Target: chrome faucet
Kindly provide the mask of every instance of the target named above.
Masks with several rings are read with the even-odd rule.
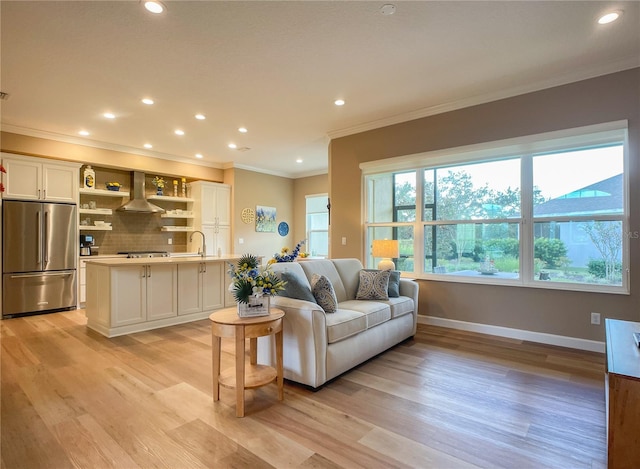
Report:
[[[203,257],[207,256],[206,255],[206,245],[205,236],[203,232],[198,230],[196,230],[191,233],[189,240],[189,242],[192,242],[193,234],[198,233],[203,236],[202,237],[202,249],[198,251],[198,255],[199,254]]]

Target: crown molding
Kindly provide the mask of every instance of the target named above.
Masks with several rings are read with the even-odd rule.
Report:
[[[281,171],[277,172],[244,164],[240,164],[232,162],[223,164],[223,169],[240,169],[264,174],[291,179],[296,179],[324,174],[328,174],[328,170],[324,169],[314,171],[310,171],[298,173],[286,173]]]
[[[208,167],[219,169],[223,169],[223,164],[192,159],[175,155],[152,151],[111,143],[88,139],[85,137],[77,137],[46,131],[28,128],[2,123],[0,129],[5,132],[18,134],[38,138],[42,138],[67,143],[90,147],[149,157],[152,158]]]
[[[508,89],[467,98],[437,105],[361,124],[346,128],[334,130],[327,132],[329,138],[334,139],[401,123],[465,108],[542,90],[564,85],[630,69],[640,67],[640,57],[629,57],[601,66],[582,69],[526,85],[513,87]]]
[[[278,172],[256,167],[232,162],[222,163],[209,162],[202,160],[198,160],[165,153],[150,151],[132,147],[88,139],[84,137],[78,137],[61,134],[2,123],[0,126],[1,131],[38,138],[42,138],[67,143],[143,156],[177,162],[208,167],[225,170],[226,169],[237,168],[265,174],[293,179],[323,174],[327,174],[327,170],[325,169],[300,173],[288,173]]]

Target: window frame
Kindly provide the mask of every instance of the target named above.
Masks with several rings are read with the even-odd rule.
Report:
[[[461,283],[471,283],[575,291],[580,291],[622,294],[629,294],[630,261],[629,224],[629,170],[628,123],[624,120],[492,142],[385,159],[360,164],[362,179],[363,256],[370,268],[373,264],[370,250],[366,248],[372,244],[369,238],[370,228],[391,228],[409,225],[414,226],[414,271],[402,273],[415,278]],[[621,214],[597,214],[542,217],[533,215],[533,159],[535,154],[611,144],[621,142],[623,146],[623,210]],[[622,225],[622,285],[608,285],[581,283],[547,282],[535,279],[533,260],[534,224],[549,221],[561,222],[600,221],[620,221]],[[424,171],[452,166],[507,159],[520,158],[521,209],[520,218],[468,220],[423,220],[425,208],[423,204]],[[424,229],[430,225],[518,223],[520,238],[519,276],[515,279],[504,279],[489,277],[473,277],[425,272]],[[367,182],[368,176],[416,171],[416,220],[412,223],[381,222],[369,224]]]

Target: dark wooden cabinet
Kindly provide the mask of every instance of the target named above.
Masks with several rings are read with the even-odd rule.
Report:
[[[640,469],[640,351],[635,342],[633,336],[633,332],[640,332],[640,323],[610,319],[605,319],[606,337],[607,365],[606,386],[608,449],[608,469]]]

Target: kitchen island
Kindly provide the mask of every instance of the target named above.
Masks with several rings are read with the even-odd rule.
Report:
[[[207,318],[215,310],[236,305],[228,287],[231,281],[227,274],[229,263],[236,263],[240,256],[235,255],[216,257],[210,256],[135,258],[86,259],[86,303],[87,327],[107,337],[111,337],[184,323]]]

